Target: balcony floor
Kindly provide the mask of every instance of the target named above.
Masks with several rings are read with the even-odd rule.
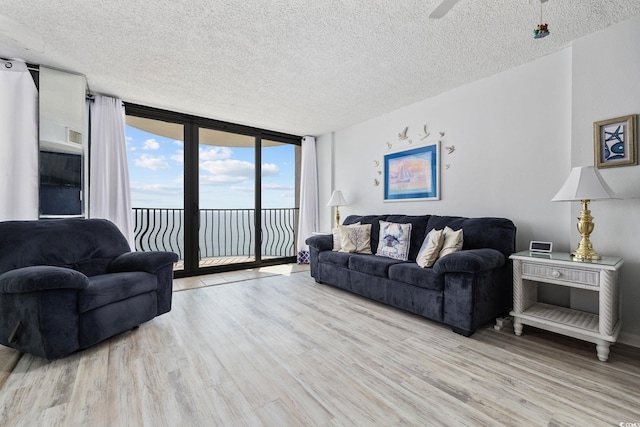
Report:
[[[191,277],[179,278],[173,280],[173,291],[175,292],[225,284],[279,275],[283,275],[288,276],[295,273],[305,272],[309,272],[309,264],[297,264],[293,263],[249,269]]]
[[[220,257],[204,258],[199,261],[199,268],[215,266],[236,264],[241,263],[247,263],[255,261],[255,258],[252,256],[249,257],[245,256],[238,256],[234,257]],[[174,271],[184,270],[184,260],[179,260],[174,266]],[[264,260],[273,259],[279,257],[263,257]]]

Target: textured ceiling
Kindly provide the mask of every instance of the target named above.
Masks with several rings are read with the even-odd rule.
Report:
[[[0,56],[20,59],[86,75],[90,88],[95,92],[113,95],[126,101],[300,135],[315,135],[349,126],[543,56],[569,46],[572,40],[640,14],[640,0],[550,0],[543,4],[543,21],[549,24],[551,36],[535,41],[531,32],[540,20],[540,0],[461,0],[439,21],[427,18],[442,0],[134,0],[99,1],[93,0],[0,0]]]

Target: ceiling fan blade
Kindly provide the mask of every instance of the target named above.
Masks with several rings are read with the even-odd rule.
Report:
[[[39,34],[20,23],[4,15],[0,14],[0,47],[2,46],[3,40],[10,45],[15,45],[20,48],[42,53],[44,50],[44,43],[42,38]]]
[[[435,8],[431,14],[429,16],[430,19],[437,19],[441,18],[446,15],[449,11],[459,0],[443,0],[441,4]]]

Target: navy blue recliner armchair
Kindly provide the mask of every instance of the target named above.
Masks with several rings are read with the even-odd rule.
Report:
[[[172,294],[173,264],[179,259],[176,254],[169,252],[132,252],[124,236],[112,222],[99,219],[52,219],[35,221],[9,221],[0,223],[0,343],[18,350],[48,359],[60,358],[80,349],[84,349],[171,310]]]

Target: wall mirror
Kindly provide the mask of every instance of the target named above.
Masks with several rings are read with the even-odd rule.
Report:
[[[86,80],[84,76],[60,71],[40,66],[39,79],[40,148],[39,152],[40,200],[40,217],[61,217],[72,216],[81,217],[85,215],[86,210],[84,193],[86,180],[86,148],[83,136],[84,127]]]

